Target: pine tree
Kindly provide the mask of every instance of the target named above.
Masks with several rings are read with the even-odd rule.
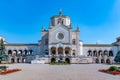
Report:
[[[1,37],[0,42],[0,64],[2,60],[3,61],[6,61],[8,57],[5,52],[5,47],[3,39]]]
[[[119,61],[120,63],[120,51],[118,51],[117,55],[115,57],[114,61],[118,63]]]

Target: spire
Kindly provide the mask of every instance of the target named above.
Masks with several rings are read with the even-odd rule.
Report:
[[[60,9],[59,15],[62,16],[62,9]]]

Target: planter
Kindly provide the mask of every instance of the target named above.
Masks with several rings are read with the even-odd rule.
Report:
[[[111,71],[107,69],[102,69],[98,71],[102,72],[115,75],[120,75],[120,71],[117,70]]]
[[[0,71],[0,75],[4,75],[15,72],[20,71],[22,70],[20,69],[7,69],[9,70],[5,70],[1,72]]]

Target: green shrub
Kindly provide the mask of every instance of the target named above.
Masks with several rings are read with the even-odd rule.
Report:
[[[111,66],[111,68],[110,66],[108,70],[113,71],[118,70],[118,67],[116,66]]]
[[[69,64],[66,60],[64,63],[65,64]]]

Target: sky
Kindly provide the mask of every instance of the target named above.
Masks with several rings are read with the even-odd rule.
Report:
[[[102,44],[110,44],[116,41],[116,38],[120,36],[120,0],[0,0],[0,36],[4,37],[6,42],[11,43],[37,43],[41,38],[41,33],[42,25],[44,25],[46,30],[47,29],[48,29],[50,21],[50,17],[56,15],[58,15],[60,9],[62,9],[63,15],[67,15],[70,16],[73,29],[74,30],[75,30],[77,25],[79,25],[80,31],[80,40],[82,40],[84,44],[97,44],[95,43]]]

